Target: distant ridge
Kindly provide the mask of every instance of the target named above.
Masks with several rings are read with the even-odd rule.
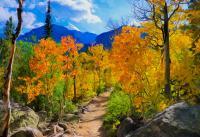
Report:
[[[84,45],[84,46],[81,51],[86,51],[88,48],[89,47],[96,44],[103,44],[104,48],[107,49],[111,49],[112,47],[112,43],[114,39],[114,36],[119,34],[121,31],[123,26],[120,27],[114,30],[111,30],[98,35],[93,33],[87,32],[83,32],[76,30],[72,30],[65,27],[59,25],[53,24],[53,28],[52,37],[56,42],[60,42],[61,38],[65,36],[69,36],[69,35],[75,38],[76,42],[81,43]],[[36,43],[41,39],[45,37],[44,26],[40,26],[42,27],[36,28],[22,35],[17,39],[22,41]],[[146,33],[142,33],[141,36],[143,38],[147,35]],[[0,34],[0,38],[4,37],[4,36],[1,32]]]
[[[104,48],[109,49],[113,48],[112,47],[112,43],[114,39],[114,36],[120,33],[122,29],[122,27],[120,27],[117,29],[106,32],[103,33],[97,36],[95,41],[97,45],[98,44],[103,44],[104,46]]]
[[[87,32],[81,32],[77,30],[71,30],[65,27],[59,25],[53,24],[53,28],[52,37],[56,42],[60,42],[61,38],[64,36],[72,36],[78,43],[82,43],[84,46],[82,49],[82,51],[86,51],[88,48],[89,47],[96,44],[103,44],[105,49],[111,49],[114,36],[119,33],[121,32],[122,27],[118,28],[118,29],[105,32],[99,35],[93,33]],[[22,35],[21,34],[17,41],[23,40],[21,41],[36,43],[41,39],[45,37],[44,26],[42,26],[37,28],[36,28]],[[4,37],[4,36],[1,32],[0,34],[0,38]]]
[[[52,37],[56,42],[60,42],[60,41],[63,36],[67,36],[69,35],[74,37],[78,43],[80,43],[84,44],[83,51],[87,50],[89,46],[96,44],[103,44],[105,49],[111,49],[112,45],[113,38],[115,34],[121,30],[121,26],[120,28],[116,30],[112,30],[107,32],[105,32],[99,35],[93,34],[95,33],[86,32],[82,32],[75,30],[71,30],[65,27],[53,24],[53,28]],[[20,36],[18,40],[22,40],[23,41],[36,43],[37,42],[41,39],[45,37],[44,26],[40,26],[42,27],[36,28]]]
[[[69,36],[67,35],[73,36],[76,40],[77,42],[85,44],[90,44],[95,42],[95,39],[97,35],[93,33],[85,32],[84,33],[76,30],[69,30],[69,29],[62,26],[57,25],[53,24],[52,31],[52,37],[56,42],[60,42],[61,38],[64,36]],[[44,31],[45,29],[43,25],[42,27],[36,28],[20,36],[18,40],[22,40],[28,42],[37,42],[41,39],[45,37],[45,33]]]

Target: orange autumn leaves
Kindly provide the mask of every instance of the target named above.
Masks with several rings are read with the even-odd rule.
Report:
[[[74,57],[78,54],[78,49],[79,45],[75,43],[75,41],[72,37],[68,36],[70,37],[63,37],[60,45],[56,44],[53,40],[49,39],[42,39],[34,48],[34,53],[35,53],[31,60],[29,61],[29,65],[31,70],[33,73],[31,77],[27,77],[19,78],[19,79],[24,81],[24,85],[19,87],[18,90],[22,93],[26,93],[28,97],[28,101],[30,102],[34,100],[38,95],[44,95],[49,96],[49,97],[53,95],[53,91],[58,81],[62,80],[62,79],[66,78],[66,75],[70,73],[70,74],[75,75],[75,70],[71,71],[72,67],[71,65]],[[67,71],[69,72],[67,73],[63,73]]]
[[[117,67],[116,68],[116,72],[120,75],[119,79],[123,84],[125,89],[130,92],[135,92],[139,91],[143,87],[143,83],[141,82],[144,78],[143,74],[147,71],[147,67],[151,62],[151,56],[150,51],[146,45],[146,44],[145,40],[141,38],[141,29],[130,27],[124,27],[122,30],[121,34],[115,37],[113,45],[112,54],[112,58]]]
[[[152,105],[152,101],[159,106],[160,100],[158,100],[159,96],[158,86],[162,80],[163,74],[162,76],[162,71],[160,63],[160,53],[152,49],[149,43],[148,39],[142,38],[143,30],[142,28],[134,28],[130,26],[126,26],[128,27],[123,27],[121,33],[114,38],[113,46],[111,54],[112,61],[114,65],[113,70],[118,79],[122,86],[123,90],[132,96],[133,105],[134,105],[138,112],[142,112],[146,111],[142,108],[148,108],[148,105]]]

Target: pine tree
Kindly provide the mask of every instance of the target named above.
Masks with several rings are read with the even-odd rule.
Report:
[[[12,15],[7,22],[6,22],[4,31],[5,39],[10,41],[12,39],[14,32],[15,26],[13,22]]]
[[[46,14],[45,27],[45,38],[47,38],[51,37],[52,30],[51,17],[51,5],[50,0],[48,0],[48,5]]]
[[[10,56],[10,47],[11,49],[10,44],[14,33],[15,27],[14,23],[13,25],[13,20],[11,16],[7,21],[4,28],[4,39],[3,37],[0,41],[0,66],[4,66],[5,67],[7,65],[9,56]]]

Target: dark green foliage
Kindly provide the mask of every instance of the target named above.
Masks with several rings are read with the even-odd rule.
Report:
[[[50,0],[48,2],[47,12],[46,13],[45,27],[45,38],[47,38],[51,37],[52,29],[51,16],[51,5]]]
[[[10,42],[11,41],[2,39],[0,42],[0,67],[4,67],[4,69],[7,65],[10,53]]]
[[[11,93],[11,98],[15,100],[16,102],[20,102],[24,104],[28,103],[27,102],[27,96],[25,95],[21,95],[16,89],[16,87],[18,87],[23,84],[24,84],[24,81],[19,79],[21,78],[19,77],[29,76],[33,75],[30,69],[29,65],[29,61],[31,57],[32,57],[34,53],[33,51],[33,47],[31,43],[23,42],[21,41],[17,43],[16,51],[15,56],[15,62],[13,66],[13,82],[15,86],[12,86]]]
[[[100,83],[102,84],[98,87],[96,93],[97,91],[97,96],[98,96],[105,91],[105,84]]]
[[[0,41],[0,67],[6,67],[7,65],[8,58],[10,53],[10,48],[12,36],[13,36],[15,27],[13,23],[12,17],[11,16],[7,22],[6,22],[4,30],[4,38],[1,38]]]
[[[13,20],[11,16],[7,22],[6,22],[4,31],[5,39],[11,41],[12,38],[14,33],[15,27],[14,23],[13,25]]]

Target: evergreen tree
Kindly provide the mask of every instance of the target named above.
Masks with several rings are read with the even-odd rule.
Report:
[[[46,14],[45,27],[45,38],[47,38],[51,37],[52,30],[51,17],[51,5],[50,0],[48,0],[48,5]]]
[[[15,25],[14,25],[12,17],[10,17],[7,21],[4,28],[4,38],[0,39],[0,67],[3,67],[1,66],[5,67],[7,64],[10,52],[10,44],[14,33],[15,27]]]
[[[14,33],[15,26],[13,22],[12,15],[7,22],[6,22],[4,31],[5,39],[10,41],[11,40]]]

